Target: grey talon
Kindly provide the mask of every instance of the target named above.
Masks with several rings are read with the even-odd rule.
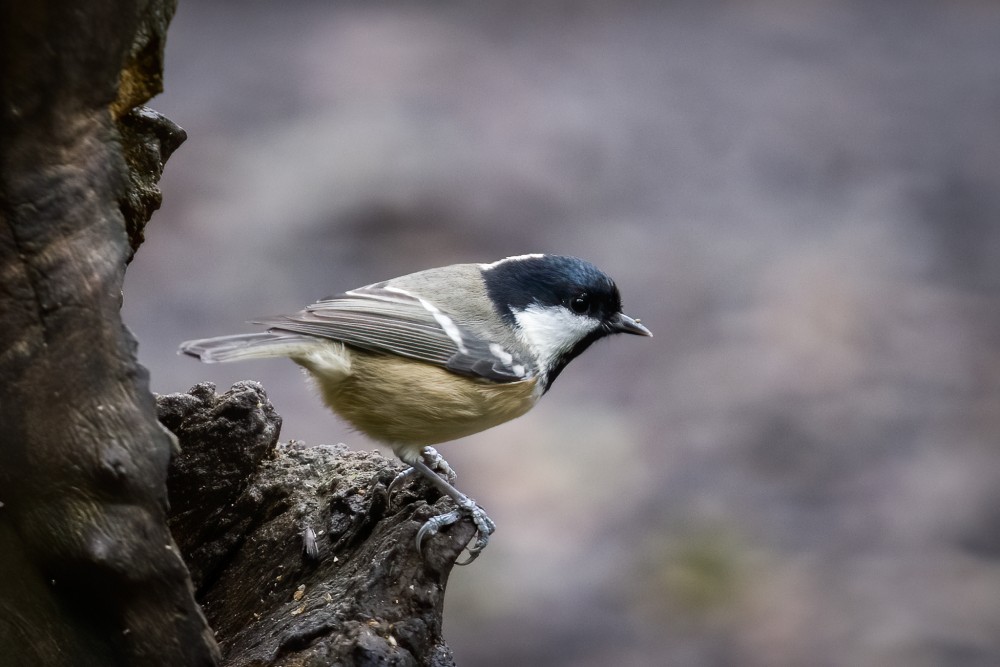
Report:
[[[396,475],[394,478],[386,488],[387,504],[391,507],[392,495],[399,484],[415,474],[417,472],[415,468],[409,467]]]
[[[490,535],[495,531],[496,526],[483,509],[436,473],[426,461],[429,459],[434,468],[454,477],[454,472],[433,448],[425,447],[420,457],[410,462],[413,470],[420,473],[443,493],[455,501],[457,508],[449,512],[429,518],[419,530],[416,537],[416,549],[421,553],[424,539],[435,535],[443,528],[459,521],[463,514],[471,518],[477,530],[476,542],[468,549],[470,556],[466,561],[456,562],[456,564],[465,565],[473,561],[488,544]],[[410,471],[404,471],[399,477]]]

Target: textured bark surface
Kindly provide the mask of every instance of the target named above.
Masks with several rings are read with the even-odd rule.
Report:
[[[221,644],[231,665],[352,664],[451,665],[451,654],[441,637],[441,616],[446,575],[474,529],[465,521],[429,541],[423,559],[414,549],[415,531],[436,509],[426,503],[437,495],[414,481],[400,490],[390,511],[382,490],[399,466],[374,453],[350,453],[343,447],[276,446],[280,424],[258,384],[242,382],[220,399],[209,385],[159,400],[162,421],[180,436],[182,446],[170,469],[172,511],[168,530],[167,469],[177,441],[157,422],[157,407],[119,312],[125,267],[142,241],[144,226],[161,200],[156,184],[168,155],[185,139],[183,130],[142,104],[160,89],[164,37],[174,6],[171,0],[15,3],[3,0],[0,4],[0,465],[0,663],[22,666],[205,665],[218,663]],[[215,632],[195,602],[194,585]],[[180,554],[190,561],[193,583]]]
[[[119,315],[125,264],[154,205],[122,206],[122,202],[155,199],[155,183],[167,155],[184,137],[159,121],[130,121],[131,133],[123,138],[120,122],[135,115],[134,108],[159,90],[163,41],[174,4],[171,0],[135,2],[121,0],[0,2],[0,379],[0,654],[5,665],[198,665],[215,663],[218,651],[204,618],[194,601],[190,579],[166,525],[166,472],[173,441],[158,422],[146,375],[135,359],[134,344]],[[123,140],[132,154],[146,152],[148,161],[124,160]],[[134,189],[143,182],[145,195]]]
[[[198,597],[222,647],[226,665],[454,665],[453,658],[440,633],[445,584],[452,565],[475,530],[469,521],[459,522],[426,542],[423,559],[414,548],[415,531],[429,516],[446,510],[446,499],[431,507],[438,494],[422,480],[410,480],[394,493],[391,505],[386,502],[385,486],[402,467],[376,452],[352,452],[342,445],[307,447],[297,443],[277,444],[280,421],[259,384],[242,381],[219,397],[211,384],[200,384],[189,392],[158,397],[160,421],[176,434],[181,447],[171,464],[169,482],[172,509],[169,522],[192,573]]]

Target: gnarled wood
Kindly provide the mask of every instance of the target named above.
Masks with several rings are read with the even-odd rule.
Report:
[[[146,375],[134,357],[135,344],[118,315],[125,264],[131,253],[119,199],[127,196],[129,177],[116,121],[159,89],[159,54],[175,4],[169,0],[148,2],[39,0],[0,3],[0,323],[0,575],[0,654],[5,665],[205,665],[215,663],[218,648],[194,599],[188,574],[166,526],[166,472],[173,439],[158,425]],[[140,230],[149,209],[132,212],[131,226]],[[159,169],[141,175],[146,182],[155,182]],[[168,151],[157,149],[160,164]]]
[[[470,521],[460,522],[425,542],[423,558],[414,548],[415,533],[425,520],[446,507],[427,505],[439,494],[419,478],[403,485],[388,505],[384,490],[401,466],[375,452],[352,452],[342,445],[307,447],[297,443],[277,444],[280,421],[258,383],[241,382],[219,397],[211,384],[198,385],[189,393],[158,397],[161,421],[177,435],[181,447],[171,466],[169,482],[172,505],[170,524],[193,574],[201,603],[218,637],[227,665],[454,665],[440,631],[446,579],[458,555],[475,530]]]

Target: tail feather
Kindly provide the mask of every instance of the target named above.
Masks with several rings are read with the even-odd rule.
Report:
[[[263,332],[261,333],[241,334],[188,341],[180,344],[180,352],[196,358],[206,363],[226,362],[250,359],[259,359],[283,357],[299,357],[313,350],[321,342],[315,338],[296,334],[279,332]]]

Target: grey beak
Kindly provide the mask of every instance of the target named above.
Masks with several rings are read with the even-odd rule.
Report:
[[[622,313],[616,313],[610,320],[610,327],[612,332],[617,333],[626,333],[643,336],[652,337],[653,335],[649,329],[636,320]]]

